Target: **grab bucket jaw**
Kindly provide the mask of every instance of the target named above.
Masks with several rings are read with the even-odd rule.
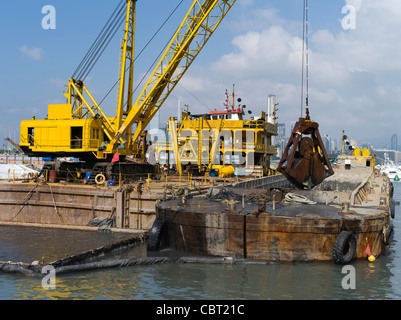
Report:
[[[300,118],[296,124],[277,168],[277,170],[281,173],[293,184],[300,189],[311,189],[319,184],[328,177],[334,174],[321,138],[318,130],[319,124],[311,121],[307,115],[307,118]]]

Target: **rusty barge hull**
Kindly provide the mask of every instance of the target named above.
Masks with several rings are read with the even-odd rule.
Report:
[[[157,202],[174,198],[177,191],[185,189],[197,194],[205,193],[211,185],[224,185],[224,180],[215,177],[210,181],[193,180],[187,181],[171,175],[166,181],[153,180],[148,184],[141,182],[134,184],[128,184],[121,187],[105,186],[88,186],[80,184],[71,184],[62,182],[56,183],[14,182],[0,181],[0,225],[19,225],[68,229],[92,230],[96,228],[87,225],[95,217],[99,219],[114,219],[114,227],[111,231],[128,232],[147,232],[152,226],[155,219]],[[226,179],[229,186],[238,188],[267,185],[282,186],[287,184],[281,176],[270,176],[262,178],[232,179]]]
[[[22,225],[43,227],[89,229],[88,224],[94,217],[101,219],[110,218],[114,219],[115,231],[129,231],[148,230],[153,224],[155,212],[155,204],[158,198],[157,194],[140,194],[136,191],[131,191],[124,188],[119,189],[113,188],[98,188],[82,186],[71,186],[59,184],[11,183],[0,183],[0,225]]]
[[[365,250],[368,244],[374,254],[378,255],[383,249],[383,230],[388,223],[388,214],[384,211],[377,212],[368,218],[362,217],[357,218],[351,216],[335,217],[334,212],[332,217],[317,217],[316,210],[320,210],[327,214],[327,206],[316,206],[310,209],[305,205],[289,207],[278,209],[274,215],[267,213],[245,215],[240,213],[228,212],[224,208],[212,207],[217,211],[222,208],[222,212],[207,212],[196,210],[182,214],[184,209],[177,203],[177,209],[159,207],[157,216],[167,222],[164,224],[168,234],[168,244],[176,249],[197,254],[217,256],[228,256],[258,260],[291,262],[302,261],[306,262],[317,261],[328,261],[333,259],[332,252],[335,241],[342,230],[352,231],[356,235],[357,247],[356,258],[366,258]],[[198,203],[189,202],[189,205],[196,207],[206,205],[206,203]],[[296,212],[299,216],[291,215]]]
[[[191,199],[166,201],[157,205],[157,218],[164,223],[160,233],[161,245],[170,246],[179,250],[196,254],[283,262],[344,261],[367,258],[367,247],[375,257],[387,252],[393,233],[392,219],[394,215],[394,202],[392,198],[392,185],[387,176],[381,175],[360,160],[352,162],[352,170],[348,170],[351,160],[347,159],[345,167],[341,162],[335,169],[335,174],[313,190],[305,190],[282,188],[228,190],[231,198],[216,199],[204,197],[195,197]],[[310,200],[313,204],[288,202],[285,195],[295,195]],[[255,201],[241,203],[241,198],[252,194]]]

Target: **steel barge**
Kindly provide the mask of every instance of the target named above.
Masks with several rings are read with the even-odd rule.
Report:
[[[374,156],[341,156],[334,168],[334,174],[312,190],[270,187],[263,189],[229,188],[211,189],[207,196],[181,198],[162,202],[156,205],[156,220],[150,232],[150,246],[154,251],[159,246],[170,246],[179,250],[202,255],[219,256],[283,262],[296,262],[331,261],[344,264],[354,259],[366,259],[369,255],[375,257],[386,252],[391,243],[393,232],[392,220],[396,203],[392,199],[393,186],[388,177],[374,168]]]

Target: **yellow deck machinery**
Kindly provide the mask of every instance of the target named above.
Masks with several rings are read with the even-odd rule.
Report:
[[[92,171],[91,177],[101,171],[109,175],[120,172],[124,175],[153,171],[153,166],[141,162],[145,157],[146,140],[144,133],[147,126],[219,25],[234,4],[236,0],[194,0],[188,12],[162,55],[156,67],[136,101],[133,100],[134,47],[135,29],[135,16],[136,0],[121,0],[117,7],[73,76],[69,79],[67,89],[64,95],[67,100],[65,104],[49,104],[47,119],[40,120],[34,118],[21,122],[20,137],[20,146],[27,155],[37,157],[74,157],[82,162],[70,164],[51,163],[47,165],[61,172]],[[119,27],[118,20],[125,16],[125,32],[121,47],[120,68],[116,115],[112,117],[106,115],[85,85],[84,80],[110,40]],[[118,166],[111,164],[112,158],[118,152],[119,158]],[[135,162],[127,161],[126,156],[132,156]]]

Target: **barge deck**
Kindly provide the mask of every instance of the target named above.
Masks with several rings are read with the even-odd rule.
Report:
[[[87,230],[95,230],[99,228],[92,222],[105,220],[112,221],[110,230],[114,232],[122,232],[142,234],[146,234],[153,224],[156,216],[156,203],[178,197],[185,192],[185,194],[198,195],[205,194],[210,187],[244,187],[270,185],[278,186],[287,185],[286,181],[281,175],[258,178],[231,178],[223,179],[215,177],[210,177],[206,179],[196,178],[180,179],[179,176],[170,175],[167,181],[154,180],[150,181],[139,181],[134,184],[129,184],[121,186],[110,186],[106,183],[100,186],[96,186],[68,183],[63,181],[55,183],[37,183],[25,181],[0,181],[0,225],[8,225]]]

